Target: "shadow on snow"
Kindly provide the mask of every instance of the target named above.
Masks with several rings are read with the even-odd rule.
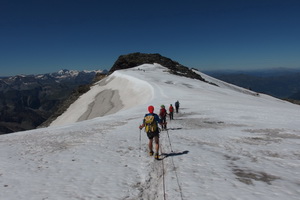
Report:
[[[165,158],[172,156],[178,156],[182,155],[187,154],[190,152],[186,150],[187,151],[179,152],[165,153],[162,154],[164,157]]]

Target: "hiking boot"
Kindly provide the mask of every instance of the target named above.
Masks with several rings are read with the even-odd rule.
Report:
[[[151,156],[153,156],[154,152],[152,151],[150,151],[149,154]]]
[[[159,159],[159,154],[157,153],[155,153],[154,157],[156,158],[154,159]]]

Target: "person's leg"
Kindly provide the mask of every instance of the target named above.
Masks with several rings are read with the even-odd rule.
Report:
[[[162,124],[161,125],[163,131],[165,127],[165,118],[162,117],[161,120]]]
[[[149,143],[148,144],[149,148],[149,152],[153,152],[153,139],[149,139]]]
[[[155,151],[158,155],[159,151],[159,137],[157,136],[154,137],[155,141]]]
[[[165,116],[164,121],[164,128],[167,129],[167,121]]]

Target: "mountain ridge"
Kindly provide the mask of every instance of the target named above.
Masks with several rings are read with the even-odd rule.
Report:
[[[88,81],[84,81],[86,75],[92,71],[82,71],[62,69],[60,71],[52,73],[36,75],[19,75],[12,77],[7,77],[0,80],[0,95],[4,99],[0,103],[1,112],[0,129],[0,134],[3,133],[12,132],[40,127],[46,127],[66,110],[78,97],[86,92],[90,89],[91,83],[106,77],[101,75],[93,81],[91,77]],[[208,81],[194,69],[191,69],[157,53],[151,54],[137,52],[119,56],[109,71],[103,71],[104,74],[111,74],[116,71],[133,68],[142,64],[150,64],[157,63],[167,68],[171,74],[177,75],[199,80],[217,86],[217,84]],[[16,95],[22,96],[22,100],[16,100],[24,107],[13,106],[17,108],[17,112],[21,114],[16,116],[12,110],[4,100],[8,98],[15,98]],[[275,94],[262,91],[254,87],[250,87],[246,85],[242,85],[231,81],[226,81],[242,87],[251,89],[257,92],[261,92],[273,95]],[[16,91],[27,91],[22,93],[18,92],[12,96],[5,96],[4,94],[7,90]],[[51,99],[44,104],[44,100],[40,101],[38,96],[46,96]],[[10,88],[5,86],[11,81],[14,81],[14,86]],[[289,97],[298,98],[299,94],[295,92]],[[92,76],[102,71],[94,71],[92,73],[96,73]],[[21,111],[23,108],[26,107],[25,112]],[[4,118],[11,115],[15,115],[13,117]],[[51,96],[51,91],[56,94]],[[41,95],[41,91],[46,92]],[[225,80],[219,77],[218,77],[220,80]],[[12,101],[9,105],[13,105]],[[24,124],[21,126],[18,124]],[[276,70],[280,71],[281,69]]]
[[[5,78],[0,80],[4,80],[13,82],[14,87],[9,89],[13,91],[33,90],[35,93],[31,92],[31,99],[34,97],[35,101],[31,100],[30,105],[25,104],[26,112],[31,113],[35,115],[26,119],[30,120],[28,121],[24,120],[26,115],[25,113],[17,119],[9,118],[3,119],[7,117],[9,112],[5,108],[5,102],[2,102],[4,108],[2,112],[3,117],[0,122],[0,133],[15,132],[15,131],[26,130],[38,127],[43,127],[47,126],[67,109],[71,103],[72,103],[81,95],[89,90],[91,83],[96,81],[91,78],[87,81],[84,81],[86,74],[93,74],[93,76],[98,73],[102,74],[102,71],[82,71],[62,69],[62,70],[52,73],[36,75],[19,75],[12,77]],[[180,76],[184,76],[206,82],[206,80],[202,78],[200,74],[195,73],[193,70],[157,53],[156,54],[142,53],[138,52],[119,56],[109,71],[103,71],[103,73],[111,74],[115,71],[130,68],[149,63],[151,64],[156,63],[161,64],[169,69],[169,73]],[[41,103],[39,99],[41,89],[42,90],[47,90],[49,93],[52,88],[57,97],[51,97],[55,99],[53,103],[47,106],[47,109],[42,109],[40,105]],[[6,93],[4,89],[0,87],[0,95]],[[22,98],[28,98],[28,94],[21,94]],[[3,95],[4,99],[10,97]],[[41,86],[48,83],[47,87]],[[20,126],[21,123],[25,124],[26,126]],[[104,78],[106,76],[102,76],[100,79]],[[31,108],[29,112],[27,107]],[[43,106],[47,105],[42,102]],[[49,112],[50,108],[54,108]]]

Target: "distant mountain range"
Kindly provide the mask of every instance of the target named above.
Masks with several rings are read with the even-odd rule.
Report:
[[[39,126],[53,114],[58,108],[60,104],[70,97],[71,93],[76,91],[79,86],[90,84],[95,78],[99,74],[107,73],[107,71],[87,71],[65,70],[67,69],[58,71],[59,72],[37,75],[20,75],[9,77],[0,78],[0,134],[2,134],[26,130],[33,129]]]
[[[247,71],[229,70],[201,71],[213,77],[224,81],[241,87],[250,89],[257,92],[267,94],[278,98],[285,99],[296,100],[300,100],[300,69],[278,68],[263,70],[251,70]]]

